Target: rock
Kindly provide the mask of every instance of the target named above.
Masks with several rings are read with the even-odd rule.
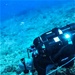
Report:
[[[12,65],[10,66],[11,65],[7,66],[6,66],[3,72],[4,73],[10,72],[14,72],[16,68]]]

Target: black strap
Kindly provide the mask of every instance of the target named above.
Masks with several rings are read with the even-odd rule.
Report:
[[[24,73],[28,73],[30,71],[28,70],[27,70],[25,62],[25,59],[23,57],[21,60],[22,64],[23,62],[24,68],[25,68]]]

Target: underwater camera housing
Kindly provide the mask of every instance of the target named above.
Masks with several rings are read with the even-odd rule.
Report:
[[[27,49],[28,55],[29,58],[27,59],[30,59],[29,54],[30,52],[32,56],[31,56],[32,58],[30,62],[29,60],[29,64],[32,68],[32,62],[33,64],[35,69],[37,70],[38,74],[39,75],[46,75],[46,66],[50,65],[48,64],[53,64],[51,65],[55,64],[53,65],[55,66],[50,69],[54,69],[54,67],[56,67],[60,66],[64,64],[70,60],[74,57],[75,57],[75,23],[71,23],[73,24],[70,24],[61,28],[55,28],[50,31],[49,31],[34,39],[33,44],[30,48]],[[74,62],[74,60],[68,64],[63,67],[67,68],[73,66]],[[24,61],[24,65],[26,72],[24,73],[28,73],[29,71],[29,69],[25,68],[27,67],[26,61],[25,63]],[[31,68],[30,71],[31,70],[32,70]]]
[[[45,52],[46,53],[48,53],[48,55],[51,55],[53,50],[57,52],[56,49],[59,50],[59,48],[60,48],[65,45],[69,44],[69,42],[71,42],[73,38],[75,35],[75,24],[71,24],[69,25],[68,25],[62,28],[55,28],[50,31],[43,34],[39,37],[35,38],[33,43],[36,49],[38,50],[39,54],[41,54]],[[70,39],[71,41],[69,41]]]

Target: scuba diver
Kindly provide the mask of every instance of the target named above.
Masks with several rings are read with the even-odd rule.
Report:
[[[53,70],[57,68],[58,67],[62,67],[69,68],[73,66],[74,65],[75,55],[75,23],[73,23],[68,25],[67,25],[61,28],[55,28],[50,31],[49,31],[34,39],[33,44],[32,46],[27,49],[29,59],[28,57],[28,59],[24,58],[22,58],[19,65],[20,69],[21,72],[22,70],[25,74],[31,71],[33,74],[35,70],[37,71],[38,75],[48,75],[52,74],[48,72],[50,72],[50,70]],[[29,57],[29,53],[31,53],[31,57]]]

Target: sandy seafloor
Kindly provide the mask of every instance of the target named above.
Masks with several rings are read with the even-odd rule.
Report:
[[[56,6],[52,8],[48,7],[48,6],[43,8],[37,9],[34,11],[32,10],[28,12],[26,12],[17,16],[15,16],[12,18],[5,21],[1,23],[0,28],[1,33],[0,38],[0,75],[16,75],[16,68],[18,67],[18,63],[22,57],[27,57],[26,48],[27,48],[32,44],[34,39],[38,36],[39,36],[45,32],[49,31],[50,30],[55,27],[61,27],[71,23],[75,23],[75,8],[74,3],[69,3],[57,7]],[[71,72],[75,75],[75,69],[74,65],[72,69],[71,67]],[[20,75],[24,75],[22,72]],[[63,75],[65,75],[64,72]]]

